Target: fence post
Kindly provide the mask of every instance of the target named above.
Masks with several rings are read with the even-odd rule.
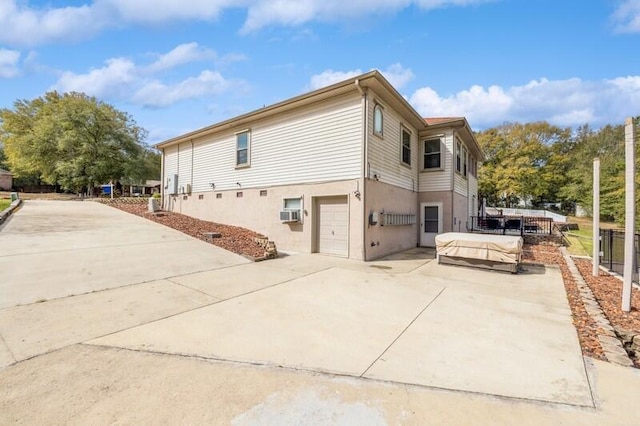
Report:
[[[631,299],[634,261],[635,235],[635,132],[633,118],[630,117],[625,120],[625,245],[622,299],[622,310],[626,312],[631,312]]]
[[[592,275],[596,278],[599,274],[599,248],[597,244],[599,237],[600,209],[600,162],[599,158],[594,158],[593,163],[593,219],[592,228],[593,232],[592,241],[593,246],[592,251]]]
[[[609,229],[611,230],[608,230],[609,238],[609,261],[610,265],[609,269],[613,271],[613,246],[614,238],[613,230]]]

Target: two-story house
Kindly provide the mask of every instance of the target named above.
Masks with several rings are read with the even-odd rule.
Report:
[[[422,118],[377,70],[359,76],[168,140],[157,145],[162,152],[163,204],[164,209],[215,222],[242,226],[264,234],[277,243],[280,250],[322,253],[363,260],[370,260],[418,246],[433,246],[436,234],[449,231],[465,231],[470,217],[478,212],[476,169],[483,155],[465,118]]]

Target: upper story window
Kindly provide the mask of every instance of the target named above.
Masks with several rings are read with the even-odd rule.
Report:
[[[236,167],[249,166],[250,164],[250,131],[247,130],[242,132],[236,133]]]
[[[442,168],[442,146],[440,137],[435,139],[429,139],[424,141],[424,160],[423,169],[438,169]]]
[[[373,117],[373,130],[374,134],[381,136],[383,135],[383,127],[384,123],[383,110],[382,106],[380,104],[376,104],[374,108]]]
[[[407,130],[401,126],[401,143],[402,145],[401,149],[402,163],[411,166],[411,133]]]
[[[477,162],[474,157],[470,154],[469,155],[469,174],[472,176],[477,176]]]
[[[463,147],[463,176],[467,177],[468,167],[468,153],[466,147]]]
[[[461,142],[460,140],[456,140],[456,171],[461,174],[465,177],[467,176],[468,162],[468,152],[465,146]]]

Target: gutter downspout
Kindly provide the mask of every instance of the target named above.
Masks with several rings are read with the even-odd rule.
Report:
[[[362,257],[363,261],[367,261],[366,244],[367,221],[366,202],[366,178],[368,159],[368,103],[367,94],[360,84],[359,78],[355,80],[355,85],[362,97],[363,109],[363,149],[362,156],[363,160],[362,169],[361,201],[362,205],[362,232],[363,230],[362,239]]]
[[[191,173],[190,180],[191,190],[188,195],[191,196],[192,191],[193,193],[193,189],[194,163],[194,143],[192,138],[191,141]]]
[[[161,188],[160,186],[161,194],[161,203],[162,209],[165,209],[166,196],[165,183],[165,150],[163,147],[161,150],[162,155],[161,158],[162,159],[161,164]]]
[[[453,129],[453,145],[452,143],[453,151],[453,155],[452,164],[453,166],[451,172],[451,216],[450,221],[451,231],[448,232],[454,232],[455,203],[455,176],[457,165],[457,132]]]

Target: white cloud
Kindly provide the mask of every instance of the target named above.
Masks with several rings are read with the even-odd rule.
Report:
[[[401,89],[410,81],[415,77],[411,69],[406,69],[399,63],[395,63],[390,66],[385,70],[381,72],[389,82],[397,89]]]
[[[335,71],[331,69],[328,69],[319,74],[313,75],[310,80],[309,88],[313,90],[346,80],[354,77],[363,74],[362,70],[358,69],[347,71]],[[414,75],[411,69],[405,69],[399,62],[391,65],[381,72],[396,89],[400,89],[413,79]]]
[[[352,0],[347,2],[340,0],[194,0],[187,1],[167,0],[94,0],[81,6],[54,7],[50,6],[30,6],[26,0],[0,0],[0,44],[32,46],[55,42],[86,39],[106,29],[125,25],[152,24],[180,21],[211,21],[217,19],[222,12],[229,9],[246,9],[247,17],[240,31],[244,33],[254,32],[270,25],[297,26],[313,21],[336,22],[351,19],[359,19],[373,15],[392,14],[414,5],[425,10],[449,6],[464,6],[483,3],[489,0]]]
[[[328,86],[335,83],[354,77],[363,73],[360,69],[345,72],[328,69],[319,74],[311,76],[310,87],[313,90]]]
[[[196,20],[198,21],[215,19],[224,8],[242,5],[248,2],[235,0],[191,0],[187,1],[165,0],[96,0],[96,3],[115,10],[116,12],[124,22],[144,23],[158,23],[179,20]]]
[[[168,53],[156,55],[158,59],[150,65],[139,65],[127,58],[111,58],[106,61],[103,67],[93,69],[86,73],[81,74],[70,72],[63,72],[57,82],[52,88],[63,92],[76,91],[100,98],[125,101],[144,106],[157,107],[165,107],[177,102],[187,99],[191,99],[220,94],[234,87],[240,87],[245,83],[237,80],[229,80],[223,77],[218,71],[204,70],[196,77],[188,77],[176,82],[165,82],[154,76],[160,72],[181,65],[216,56],[214,51],[198,46],[195,42],[177,46]]]
[[[640,32],[640,0],[623,0],[616,8],[611,17],[617,31],[624,33],[636,33]]]
[[[200,47],[197,43],[193,42],[179,45],[169,52],[165,54],[159,55],[157,60],[146,68],[150,72],[155,72],[175,67],[180,65],[203,60],[211,60],[216,59],[217,56],[215,51],[207,48]]]
[[[66,92],[75,91],[98,97],[115,97],[126,96],[130,85],[136,82],[137,66],[130,60],[123,58],[115,58],[105,61],[105,67],[94,69],[85,74],[78,74],[70,72],[64,72],[54,87],[59,91]]]
[[[352,0],[346,2],[342,0],[299,0],[294,2],[286,0],[254,0],[248,7],[248,16],[241,30],[244,33],[249,33],[270,25],[297,26],[314,20],[332,22],[360,17],[393,13],[414,5],[426,10],[451,6],[465,6],[483,3],[492,0]]]
[[[0,43],[5,43],[11,45],[37,45],[42,43],[85,38],[98,32],[104,27],[106,21],[100,18],[100,14],[95,14],[95,7],[85,5],[78,7],[46,8],[37,9],[28,7],[24,1],[19,3],[15,0],[0,0],[0,7]]]
[[[445,116],[466,116],[474,128],[485,128],[497,125],[507,121],[519,121],[524,122],[544,120],[563,126],[574,126],[588,123],[596,126],[609,123],[622,122],[625,117],[636,115],[640,108],[640,76],[629,76],[610,80],[586,81],[576,78],[552,81],[545,79],[535,80],[523,85],[506,88],[498,86],[483,87],[478,85],[447,96],[442,96],[429,86],[416,90],[410,98],[410,103],[424,116],[430,117]]]
[[[0,78],[11,78],[17,76],[19,73],[18,63],[21,55],[20,52],[12,50],[4,49],[0,48]]]
[[[176,84],[168,85],[156,80],[151,82],[147,83],[136,92],[132,99],[133,102],[144,106],[157,107],[165,107],[183,100],[208,96],[218,95],[233,87],[236,83],[226,79],[217,71],[204,70],[199,76],[188,78]]]

